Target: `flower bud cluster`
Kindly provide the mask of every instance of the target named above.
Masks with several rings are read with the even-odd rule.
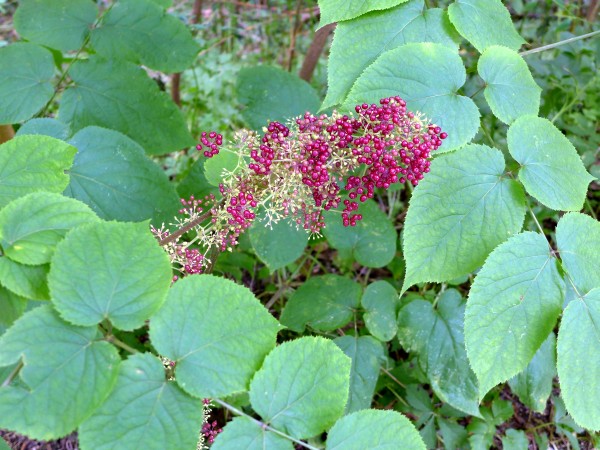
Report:
[[[279,122],[269,122],[262,137],[253,132],[238,132],[233,146],[238,157],[237,169],[224,174],[223,181],[219,188],[222,199],[209,197],[200,201],[194,199],[182,200],[183,207],[180,212],[187,217],[179,223],[181,229],[195,230],[196,238],[179,245],[179,239],[168,239],[168,232],[163,229],[154,231],[161,243],[168,243],[167,251],[185,274],[200,273],[209,265],[208,252],[213,248],[223,252],[236,245],[239,235],[253,223],[259,209],[264,211],[266,226],[288,218],[308,232],[318,234],[325,225],[322,214],[326,211],[340,209],[343,226],[354,226],[363,218],[359,211],[360,204],[373,197],[376,189],[387,189],[395,183],[411,183],[415,187],[429,170],[431,153],[441,146],[447,135],[440,127],[427,122],[421,114],[408,111],[404,100],[398,97],[380,99],[379,104],[363,104],[355,106],[355,115],[343,115],[334,111],[330,116],[307,113],[286,125]],[[223,142],[220,133],[202,133],[201,142],[196,148],[209,158],[215,156]],[[198,249],[189,246],[196,242]]]

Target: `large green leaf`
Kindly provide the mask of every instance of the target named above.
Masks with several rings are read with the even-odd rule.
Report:
[[[502,46],[490,46],[483,53],[478,62],[478,73],[485,82],[486,86],[484,93],[487,101],[495,116],[504,122],[509,124],[519,117],[525,115],[537,115],[540,104],[541,89],[534,80],[523,58],[514,51]]]
[[[85,38],[98,13],[98,8],[95,3],[89,0],[21,0],[14,18],[15,28],[21,36],[33,42],[63,51],[76,50],[82,46]]]
[[[331,274],[320,276],[311,277],[296,290],[286,304],[280,318],[282,324],[292,330],[301,333],[307,325],[314,329],[321,331],[331,331],[344,326],[351,321],[359,304],[362,289],[360,285],[354,281],[342,276]]]
[[[576,213],[571,213],[562,217],[558,224],[556,231],[557,246],[564,268],[581,294],[585,294],[595,287],[600,287],[600,246],[600,223],[587,215]]]
[[[24,135],[10,140],[0,146],[0,209],[16,198],[33,192],[44,191],[61,193],[70,181],[65,171],[72,165],[76,149],[62,141],[44,136]]]
[[[267,225],[258,219],[249,230],[250,241],[257,255],[268,267],[272,272],[293,262],[302,255],[308,242],[309,235],[306,230],[296,227],[295,223],[286,220],[282,220],[271,225]]]
[[[571,301],[564,312],[559,331],[557,349],[557,365],[562,397],[569,412],[578,424],[590,430],[600,430],[600,335],[597,327],[600,322],[600,288],[594,288],[584,296]]]
[[[115,387],[105,402],[80,426],[78,438],[82,448],[99,450],[143,448],[147,450],[182,449],[193,449],[198,441],[198,430],[201,424],[202,410],[202,400],[192,398],[178,387],[175,382],[167,381],[164,368],[160,360],[148,353],[132,355],[121,365]]]
[[[114,60],[106,60],[94,55],[88,59],[75,62],[68,73],[75,83],[64,92],[59,113],[59,119],[70,124],[72,130],[77,131],[90,125],[97,125],[122,132],[139,143],[150,154],[163,154],[193,145],[194,141],[189,132],[182,114],[166,93],[161,91],[154,81],[148,77],[144,71],[132,63]]]
[[[350,360],[332,341],[318,337],[303,337],[293,341],[285,342],[273,350],[266,358],[261,368],[254,377],[250,386],[250,399],[253,409],[267,422],[275,428],[297,439],[312,437],[328,429],[343,413],[348,396],[350,368],[351,364]]]
[[[278,121],[285,123],[286,119],[302,115],[308,111],[315,113],[319,108],[320,100],[314,88],[297,76],[279,68],[267,66],[258,66],[242,69],[239,74],[237,81],[237,100],[246,108],[241,112],[251,128],[258,130],[267,125],[267,121]]]
[[[27,135],[43,135],[66,141],[71,134],[70,130],[67,125],[53,118],[35,118],[23,123],[16,133],[16,136]]]
[[[76,327],[63,322],[49,305],[44,305],[24,314],[0,339],[0,366],[6,366],[22,360],[24,367],[20,370],[19,386],[0,387],[0,427],[15,430],[32,438],[47,440],[63,436],[73,431],[105,400],[115,381],[120,360],[116,348],[102,340],[96,327]]]
[[[509,384],[512,391],[518,396],[520,401],[530,408],[540,413],[544,412],[553,387],[553,379],[556,374],[556,338],[554,333],[550,333],[548,337],[540,347],[527,367],[519,374],[509,380]]]
[[[378,378],[381,365],[385,358],[384,349],[382,343],[370,336],[363,336],[359,337],[350,335],[337,338],[334,341],[351,360],[352,362],[350,374],[350,387],[348,400],[345,411],[346,414],[363,409],[370,408],[376,385]]]
[[[54,64],[51,53],[46,49],[33,44],[23,43],[15,43],[0,49],[0,124],[9,124],[27,120],[40,110],[51,98],[54,92],[54,88],[51,82],[54,72]]]
[[[419,364],[427,375],[433,389],[440,399],[454,407],[471,415],[479,416],[477,381],[469,365],[464,345],[463,320],[465,305],[460,293],[452,288],[442,294],[435,309],[431,303],[424,300],[414,300],[401,309],[398,316],[398,339],[405,350],[417,352]]]
[[[391,262],[396,253],[397,234],[390,220],[380,209],[374,201],[369,200],[359,206],[359,211],[364,217],[353,227],[345,227],[338,212],[329,211],[324,214],[326,224],[323,233],[331,245],[338,250],[350,251],[358,262],[367,267],[382,267]]]
[[[326,446],[326,450],[385,450],[392,449],[415,450],[425,450],[425,445],[419,433],[406,417],[395,411],[387,410],[363,410],[345,416],[338,421],[329,432]]]
[[[377,58],[373,64],[366,68],[351,89],[345,104],[348,108],[363,102],[373,103],[384,97],[399,96],[406,101],[409,109],[422,112],[428,119],[441,127],[449,135],[438,152],[445,152],[462,146],[470,141],[475,135],[479,127],[479,110],[470,98],[456,94],[466,81],[466,74],[464,65],[457,51],[441,44],[426,43],[412,43],[387,51]]]
[[[367,329],[373,336],[382,341],[390,341],[396,334],[397,329],[396,318],[396,311],[399,300],[398,293],[394,287],[386,281],[379,280],[368,285],[364,292],[361,301],[362,306],[365,310],[363,317]]]
[[[455,0],[448,8],[449,17],[459,33],[469,41],[480,53],[492,45],[498,44],[517,51],[525,41],[517,32],[512,22],[509,12],[500,0]]]
[[[176,378],[179,385],[190,394],[201,398],[223,396],[247,390],[251,377],[260,366],[266,354],[274,347],[279,324],[264,308],[249,290],[229,280],[208,275],[193,275],[180,280],[170,289],[167,301],[150,322],[150,338],[158,352],[176,363]]]
[[[525,197],[520,183],[504,176],[505,163],[501,152],[483,145],[469,145],[449,155],[435,159],[432,163],[431,170],[419,184],[413,193],[405,223],[404,238],[404,251],[407,267],[403,289],[422,281],[447,281],[470,272],[482,265],[486,257],[493,248],[521,229],[525,213]]]
[[[320,27],[333,22],[338,22],[355,18],[368,12],[387,9],[408,1],[406,0],[318,0],[321,16]]]
[[[56,245],[70,229],[86,223],[95,222],[99,220],[87,205],[76,200],[54,193],[38,192],[16,199],[0,211],[0,246],[5,255],[14,261],[24,264],[37,265],[49,263]]]
[[[76,134],[70,142],[78,149],[73,166],[70,171],[71,181],[65,193],[88,204],[100,217],[107,220],[136,221],[151,219],[156,223],[170,222],[180,206],[179,198],[174,187],[162,169],[145,155],[143,150],[138,144],[119,132],[97,127],[87,127]]]
[[[508,379],[525,369],[553,328],[562,309],[565,287],[557,266],[557,261],[553,255],[544,236],[531,232],[524,232],[511,238],[492,252],[477,276],[471,288],[465,314],[465,338],[469,360],[480,384],[480,399],[495,385]]]
[[[16,294],[25,298],[35,300],[50,300],[47,282],[47,275],[49,271],[49,265],[30,266],[18,263],[6,257],[0,257],[0,284]]]
[[[586,170],[575,148],[565,136],[549,120],[529,115],[520,117],[510,126],[507,136],[508,147],[511,154],[521,165],[518,177],[529,193],[547,207],[557,210],[578,211],[583,207],[589,183],[595,179]]]
[[[131,223],[104,222],[81,226],[71,231],[57,247],[52,262],[48,280],[52,301],[63,318],[78,325],[90,326],[108,320],[116,327],[125,330],[131,330],[140,327],[160,306],[165,299],[172,279],[171,265],[168,257],[149,232],[147,223]]]
[[[343,102],[355,81],[360,75],[381,53],[411,42],[436,42],[457,49],[459,37],[448,19],[446,12],[440,9],[425,9],[424,0],[411,0],[390,10],[373,12],[349,21],[339,23],[336,28],[328,63],[328,92],[321,108],[333,106]]]
[[[180,20],[164,11],[162,7],[147,0],[120,0],[113,5],[103,18],[101,24],[91,32],[91,43],[96,51],[107,58],[124,59],[164,72],[180,72],[192,65],[199,49],[186,26]]]
[[[211,447],[212,450],[293,450],[294,448],[291,441],[263,428],[258,424],[245,417],[236,417],[224,427],[223,432],[218,435],[214,443]]]

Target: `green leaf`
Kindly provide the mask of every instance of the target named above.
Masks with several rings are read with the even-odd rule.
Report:
[[[49,263],[57,244],[69,230],[83,224],[95,222],[99,220],[87,205],[59,194],[42,192],[38,192],[16,199],[0,211],[0,246],[7,257],[22,264],[37,265]]]
[[[352,360],[350,375],[350,387],[348,400],[345,410],[345,414],[364,409],[370,408],[382,362],[385,358],[383,344],[370,336],[363,336],[359,337],[346,335],[335,339],[334,342]]]
[[[202,410],[201,400],[192,398],[182,391],[174,382],[166,380],[164,367],[159,359],[148,353],[132,355],[121,364],[115,387],[105,402],[81,425],[78,436],[82,447],[98,450],[108,450],[118,448],[138,448],[162,450],[167,448],[180,449],[193,449],[198,441],[198,430],[201,424]]]
[[[575,148],[565,136],[547,119],[531,116],[521,116],[509,128],[507,136],[508,147],[511,154],[521,165],[518,176],[528,192],[545,206],[555,210],[578,211],[583,207],[589,183],[595,179],[586,170]]]
[[[260,366],[266,354],[274,347],[279,324],[264,308],[249,290],[229,280],[208,275],[193,275],[176,282],[170,290],[167,301],[150,322],[150,335],[152,343],[160,354],[176,362],[176,380],[185,391],[199,398],[224,396],[247,390],[250,379]]]
[[[291,441],[263,428],[256,423],[245,417],[236,417],[223,428],[223,432],[218,435],[214,443],[211,447],[212,450],[293,450],[294,448]]]
[[[294,292],[286,304],[280,318],[282,324],[292,330],[301,333],[307,325],[316,330],[323,331],[331,331],[344,326],[352,320],[355,310],[359,304],[362,289],[360,285],[354,281],[342,276],[331,274],[311,277]]]
[[[1,286],[0,287],[0,310],[2,313],[0,316],[0,335],[4,333],[25,311],[27,306],[27,299],[19,296]]]
[[[446,281],[468,273],[481,266],[491,250],[521,229],[526,211],[524,191],[519,183],[505,176],[505,163],[501,151],[482,145],[469,145],[449,155],[434,159],[430,171],[416,188],[411,199],[404,230],[404,251],[407,267],[403,290],[415,283],[425,281]]]
[[[339,214],[332,211],[326,212],[324,215],[327,226],[323,230],[324,235],[332,246],[338,250],[351,252],[356,260],[364,266],[376,268],[384,266],[391,262],[396,253],[397,234],[391,222],[374,201],[369,200],[359,206],[359,211],[363,216],[363,220],[359,221],[355,227],[344,227]]]
[[[94,2],[87,0],[21,0],[14,18],[15,28],[21,36],[33,42],[62,51],[76,50],[83,46],[84,40],[98,13],[98,9]]]
[[[237,81],[237,101],[246,107],[242,112],[244,118],[252,129],[259,130],[266,125],[268,121],[277,121],[285,123],[286,119],[302,115],[306,112],[316,112],[320,105],[320,100],[314,88],[305,81],[295,75],[275,67],[263,66],[241,69]]]
[[[75,83],[63,93],[58,119],[69,124],[74,132],[91,125],[96,125],[122,132],[137,142],[150,154],[163,154],[193,145],[194,141],[188,130],[182,113],[172,101],[167,93],[161,91],[155,82],[149,78],[143,70],[131,63],[114,60],[105,60],[94,55],[88,59],[75,62],[69,71],[69,75]]]
[[[446,152],[464,145],[474,137],[478,130],[480,113],[476,105],[470,98],[457,94],[458,90],[462,87],[466,79],[465,67],[458,53],[445,45],[430,43],[412,43],[387,51],[377,58],[374,63],[367,67],[354,84],[344,104],[349,108],[363,102],[374,103],[385,97],[400,96],[407,102],[408,109],[421,112],[432,122],[440,126],[448,135],[438,152]]]
[[[88,127],[76,133],[70,143],[78,149],[70,174],[72,180],[64,193],[87,204],[102,218],[107,220],[138,221],[149,219],[158,224],[171,221],[180,206],[179,197],[164,171],[144,154],[144,150],[135,142],[118,132],[98,127]]]
[[[208,159],[210,160],[197,159],[184,177],[178,184],[176,189],[178,194],[181,198],[189,199],[192,194],[197,198],[202,198],[210,194],[217,196],[219,193],[219,189],[213,185],[209,183],[204,172],[204,163],[210,161],[215,158]]]
[[[476,378],[468,363],[464,342],[463,323],[465,304],[459,292],[450,288],[442,294],[438,301],[438,306],[435,310],[431,303],[424,300],[414,300],[401,309],[398,316],[398,340],[406,350],[418,353],[419,365],[427,375],[434,391],[441,400],[462,411],[475,416],[480,416]]]
[[[250,386],[250,399],[253,409],[267,422],[275,428],[297,439],[312,437],[330,428],[343,413],[348,396],[350,368],[351,364],[350,360],[332,341],[318,337],[304,337],[281,344],[267,356],[261,368],[255,375]]]
[[[569,303],[564,312],[558,335],[557,352],[557,366],[562,396],[568,411],[578,424],[590,430],[600,430],[600,339],[598,331],[598,324],[600,320],[600,288],[594,288],[583,297],[578,298]]]
[[[226,174],[235,171],[240,164],[244,164],[243,158],[237,153],[228,149],[222,149],[218,154],[205,161],[204,166],[204,174],[208,182],[212,185],[216,187],[223,183],[223,180]]]
[[[26,136],[15,137],[0,146],[0,208],[17,198],[32,192],[44,191],[61,193],[69,182],[69,176],[65,172],[72,164],[76,149],[62,141],[44,136]]]
[[[406,0],[318,0],[321,17],[319,26],[321,27],[330,23],[353,19],[371,11],[383,10],[391,8],[399,4],[408,1]]]
[[[501,45],[517,51],[525,41],[516,30],[512,22],[509,12],[500,0],[455,0],[448,8],[449,17],[459,33],[469,41],[480,53],[492,45]]]
[[[423,0],[416,0],[404,3],[392,9],[370,13],[349,21],[339,23],[336,28],[328,63],[328,92],[321,109],[342,103],[356,80],[365,69],[382,53],[412,42],[436,42],[458,50],[459,35],[449,21],[446,12],[440,9],[425,9]]]
[[[556,229],[556,241],[562,264],[580,293],[584,294],[596,287],[600,287],[600,273],[598,269],[600,265],[600,223],[588,215],[577,213],[570,213],[561,218]]]
[[[362,450],[366,449],[375,450],[400,449],[407,450],[425,450],[425,444],[417,431],[408,419],[396,411],[386,410],[363,410],[345,416],[338,421],[329,432],[326,446],[326,450]]]
[[[511,238],[492,252],[477,276],[471,288],[465,314],[465,335],[467,351],[471,365],[478,378],[480,399],[494,386],[521,372],[529,363],[553,328],[562,309],[565,287],[557,267],[557,263],[544,236],[531,232],[524,232]]]
[[[24,365],[20,372],[19,386],[0,387],[0,427],[15,430],[32,438],[46,440],[61,437],[73,431],[105,400],[115,381],[120,358],[115,347],[102,340],[96,327],[76,327],[63,322],[49,305],[44,305],[24,314],[0,339],[0,366],[6,366],[21,360]]]
[[[198,53],[199,48],[185,24],[175,17],[165,12],[162,7],[148,0],[120,0],[105,14],[100,25],[91,32],[91,43],[97,53],[110,59],[124,59],[157,70],[170,73],[183,71],[192,65]]]
[[[132,330],[141,326],[158,309],[165,299],[172,279],[171,265],[168,257],[149,232],[147,223],[129,223],[103,222],[81,226],[72,230],[56,248],[48,278],[52,301],[63,318],[74,324],[88,326],[108,320],[116,327],[123,330]]]
[[[542,414],[546,407],[548,398],[550,397],[552,391],[553,379],[556,374],[556,339],[554,333],[551,332],[548,337],[542,344],[527,367],[524,370],[509,381],[510,388],[526,406]]]
[[[506,435],[502,439],[503,450],[521,450],[529,448],[529,441],[524,431],[512,429],[506,430]]]
[[[0,257],[0,284],[16,294],[25,298],[35,300],[50,300],[47,282],[47,275],[49,271],[49,265],[30,266],[21,264],[13,261],[6,257]]]
[[[53,118],[35,118],[28,121],[21,125],[21,126],[16,133],[16,136],[29,135],[43,135],[66,141],[71,134],[71,133],[67,125]]]
[[[380,280],[368,285],[363,294],[361,303],[365,311],[363,316],[366,327],[371,334],[378,339],[385,342],[391,340],[396,334],[397,329],[396,320],[396,309],[399,299],[396,289],[386,281]]]
[[[509,124],[522,115],[537,115],[539,110],[541,89],[534,80],[523,58],[514,51],[502,46],[489,46],[479,59],[477,67],[479,74],[486,84],[485,97],[494,115],[505,123]]]
[[[54,92],[54,88],[51,82],[54,74],[54,64],[51,53],[47,50],[34,44],[22,43],[14,43],[0,49],[0,96],[1,100],[0,117],[0,124],[9,124],[27,120],[44,107],[51,98]]]
[[[257,220],[249,230],[250,241],[257,255],[268,267],[271,272],[281,268],[295,261],[303,254],[308,241],[309,235],[306,230],[296,227],[294,223],[284,220],[274,223],[270,226],[261,221]]]

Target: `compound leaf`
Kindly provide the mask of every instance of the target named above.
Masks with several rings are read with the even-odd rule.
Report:
[[[480,53],[492,45],[501,45],[517,51],[525,41],[516,30],[512,22],[509,12],[500,0],[455,0],[448,8],[449,17],[459,33],[469,41]]]
[[[193,63],[198,52],[199,48],[185,24],[175,17],[165,12],[162,7],[147,0],[120,0],[105,14],[100,25],[91,32],[91,43],[97,53],[108,58],[123,59],[161,71],[170,73],[183,71]]]
[[[331,331],[344,326],[352,320],[356,308],[358,307],[362,290],[360,285],[354,281],[342,276],[331,274],[320,276],[311,277],[294,292],[286,304],[280,318],[282,324],[292,330],[298,332],[302,332],[307,324],[314,329],[321,331]]]
[[[471,144],[449,155],[437,158],[432,162],[431,170],[419,184],[413,193],[405,223],[404,238],[404,251],[407,267],[403,290],[418,282],[427,281],[446,281],[468,273],[479,267],[493,248],[521,229],[525,214],[525,197],[520,183],[504,176],[505,164],[502,152],[486,146]]]
[[[569,211],[578,211],[583,207],[589,183],[595,179],[586,170],[575,148],[565,136],[549,120],[529,115],[520,117],[509,128],[507,136],[508,147],[511,154],[521,165],[518,176],[528,192],[543,204],[551,209]]]
[[[371,11],[384,10],[390,8],[407,1],[407,0],[318,0],[321,16],[320,25],[321,27],[327,24],[356,18]]]
[[[211,447],[212,450],[293,450],[294,448],[291,441],[263,428],[256,423],[245,417],[236,417],[224,427],[223,432],[218,435]]]
[[[338,420],[329,432],[326,444],[326,450],[362,450],[367,448],[371,450],[402,449],[407,450],[425,450],[425,445],[417,430],[408,419],[398,412],[389,410],[363,410],[348,415]]]
[[[98,13],[98,8],[95,3],[89,0],[24,0],[19,2],[19,6],[14,16],[15,28],[21,36],[33,42],[62,51],[78,50],[83,44],[86,36]]]
[[[70,433],[90,415],[105,399],[114,385],[120,360],[116,348],[102,340],[97,327],[78,327],[65,323],[48,304],[25,313],[0,339],[0,366],[10,365],[21,359],[24,365],[20,372],[19,386],[8,386],[0,388],[0,427],[15,430],[32,438],[45,440],[57,438]]]
[[[363,336],[359,337],[346,335],[335,339],[334,342],[352,361],[350,374],[350,385],[349,396],[345,411],[346,414],[363,409],[370,408],[376,385],[378,378],[381,365],[385,357],[382,343],[370,336]]]
[[[580,293],[584,294],[596,287],[600,287],[600,246],[600,223],[588,215],[577,213],[569,213],[561,218],[556,229],[556,241],[563,267],[568,273]]]
[[[93,56],[88,59],[75,62],[68,73],[75,83],[65,91],[62,97],[58,119],[69,124],[74,132],[91,125],[96,125],[122,132],[137,142],[150,154],[162,154],[181,149],[194,144],[181,112],[166,93],[161,91],[155,82],[140,68],[129,62],[114,60],[105,60],[98,56]]]
[[[27,43],[14,43],[0,49],[0,124],[9,124],[27,120],[40,110],[51,98],[54,92],[54,88],[51,82],[54,74],[54,64],[51,53],[46,49],[36,45]]]
[[[467,351],[471,365],[480,383],[480,399],[495,385],[517,374],[526,368],[553,328],[562,309],[565,285],[558,271],[557,261],[552,254],[544,236],[531,232],[524,232],[511,238],[492,252],[477,276],[471,288],[465,314],[465,334]]]
[[[87,127],[76,134],[69,143],[78,148],[70,174],[72,180],[64,193],[87,204],[102,218],[107,220],[138,221],[149,219],[158,224],[169,221],[176,213],[180,204],[179,197],[164,171],[144,154],[144,150],[134,141],[119,132],[98,127]]]
[[[541,89],[534,80],[523,58],[514,51],[502,46],[490,46],[483,53],[478,62],[478,73],[486,84],[484,95],[494,115],[508,125],[521,116],[526,115],[537,115],[539,110]]]
[[[0,257],[0,283],[5,287],[14,293],[25,298],[33,300],[50,300],[47,282],[47,275],[49,271],[49,265],[43,265],[33,266],[20,264],[6,257]]]
[[[59,193],[63,191],[69,182],[69,177],[65,172],[72,164],[76,149],[62,141],[47,136],[26,135],[16,137],[1,145],[0,146],[0,209],[16,198],[33,192],[44,191]]]
[[[332,341],[318,337],[303,337],[298,339],[281,344],[267,356],[261,368],[254,377],[250,386],[250,399],[253,409],[267,422],[275,428],[298,439],[312,437],[328,429],[343,414],[348,395],[351,361]]]
[[[108,320],[119,329],[132,330],[141,326],[160,306],[165,299],[172,279],[171,265],[168,257],[149,232],[147,223],[132,223],[103,222],[81,226],[72,230],[56,248],[48,278],[52,301],[63,318],[77,325],[89,326]]]
[[[384,52],[411,42],[436,42],[457,50],[459,37],[448,19],[446,12],[440,9],[425,9],[424,0],[408,1],[390,10],[372,12],[352,20],[339,23],[336,27],[328,62],[328,92],[321,108],[325,108],[342,103],[356,80],[364,70]]]
[[[557,352],[557,366],[562,398],[568,411],[578,424],[590,430],[600,430],[600,384],[600,337],[598,333],[598,324],[600,320],[600,288],[594,288],[583,297],[577,298],[569,303],[564,312],[558,335]]]
[[[166,380],[164,367],[159,359],[148,353],[132,355],[121,365],[114,389],[104,403],[81,425],[78,436],[82,447],[99,450],[109,450],[117,448],[142,448],[150,450],[179,449],[192,449],[197,444],[202,412],[202,401],[191,397],[180,389],[175,382]]]
[[[54,193],[38,192],[16,199],[0,211],[0,246],[7,257],[22,264],[37,265],[49,263],[57,244],[70,229],[86,223],[95,222],[99,220],[87,205],[76,200]]]
[[[349,109],[360,103],[373,103],[384,97],[401,96],[407,103],[408,109],[421,112],[432,122],[440,126],[449,135],[438,152],[446,152],[462,146],[470,141],[475,135],[479,127],[479,110],[470,98],[456,94],[466,81],[466,73],[464,64],[456,51],[444,45],[435,43],[412,43],[387,51],[382,54],[368,67],[363,72],[353,85],[344,104]]]
[[[274,347],[279,324],[264,308],[249,290],[229,280],[208,275],[193,275],[176,282],[170,290],[165,304],[152,318],[150,324],[150,338],[158,352],[176,363],[175,377],[178,383],[185,391],[199,398],[224,396],[247,390],[250,379],[260,366],[266,354]]]

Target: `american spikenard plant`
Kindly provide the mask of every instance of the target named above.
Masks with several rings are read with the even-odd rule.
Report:
[[[270,227],[283,219],[288,219],[309,233],[318,235],[325,226],[323,212],[337,210],[342,204],[341,217],[343,227],[354,226],[363,218],[359,211],[359,204],[373,198],[376,189],[389,189],[392,185],[409,182],[415,187],[429,170],[431,153],[440,147],[447,134],[434,124],[428,123],[422,114],[408,111],[404,100],[396,96],[379,100],[379,105],[363,103],[355,107],[355,116],[342,115],[334,111],[331,116],[325,115],[316,116],[310,113],[291,121],[289,128],[278,122],[269,122],[261,139],[255,132],[239,132],[233,145],[238,159],[234,171],[227,171],[219,188],[222,198],[217,200],[212,194],[200,200],[193,198],[181,200],[182,206],[179,212],[184,218],[176,222],[177,230],[171,233],[164,227],[151,229],[182,274],[202,273],[211,265],[210,252],[231,250],[241,233],[252,225],[260,208],[264,209],[265,225]],[[223,142],[221,134],[204,132],[196,148],[208,158],[217,155]],[[182,242],[182,235],[193,231],[194,237]],[[348,198],[342,200],[343,190]],[[194,243],[201,248],[190,248]]]

